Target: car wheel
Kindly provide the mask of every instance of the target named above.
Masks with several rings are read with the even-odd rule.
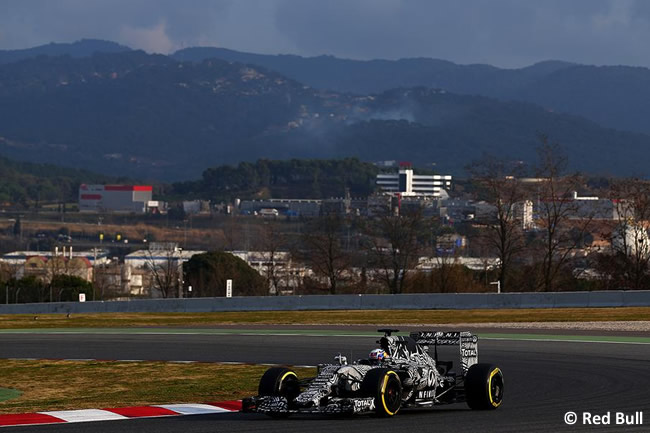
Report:
[[[299,395],[300,391],[299,381],[295,372],[287,368],[279,367],[272,367],[266,371],[260,380],[258,391],[259,396],[278,396],[285,397],[290,405],[295,398]],[[286,412],[269,412],[268,415],[275,418],[283,418],[290,415]]]
[[[393,416],[401,409],[402,389],[401,381],[397,373],[393,370],[381,368],[369,370],[362,383],[361,390],[364,395],[375,399],[375,411],[378,416]]]
[[[468,405],[471,409],[484,410],[496,409],[501,405],[503,397],[504,387],[504,380],[502,371],[495,365],[478,363],[471,366],[468,371],[465,378],[465,386],[466,400]]]

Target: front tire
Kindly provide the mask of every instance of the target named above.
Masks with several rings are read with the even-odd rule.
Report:
[[[364,395],[374,398],[376,415],[384,417],[393,416],[401,409],[402,389],[401,380],[396,372],[389,369],[377,368],[368,371],[362,383],[361,389]]]
[[[281,367],[272,367],[266,371],[260,380],[257,393],[261,396],[280,396],[286,398],[290,406],[293,401],[300,393],[300,387],[298,378],[295,372],[287,368]],[[290,415],[286,412],[269,412],[268,415],[275,418],[284,418]]]
[[[503,397],[504,383],[503,373],[497,366],[490,364],[483,364],[479,363],[471,366],[468,371],[465,378],[465,390],[467,403],[470,408],[476,410],[493,410],[497,408],[501,405]]]

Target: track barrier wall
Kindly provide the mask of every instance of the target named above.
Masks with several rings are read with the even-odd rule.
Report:
[[[0,304],[0,314],[99,313],[159,313],[249,311],[320,310],[372,310],[395,309],[493,309],[595,307],[627,307],[650,306],[650,291],[604,291],[582,292],[524,293],[410,294],[392,295],[326,295],[213,298],[159,299],[143,299],[127,301],[34,303],[30,304]]]

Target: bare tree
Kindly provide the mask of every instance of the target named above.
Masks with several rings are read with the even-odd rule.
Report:
[[[453,281],[455,272],[458,265],[455,264],[456,256],[453,254],[437,254],[435,258],[436,267],[432,270],[433,282],[437,290],[441,293],[449,293],[455,290],[455,285]]]
[[[242,227],[242,223],[237,219],[233,216],[232,216],[223,224],[224,244],[225,249],[229,251],[233,251],[237,249],[240,249],[243,243],[242,241],[244,237]]]
[[[489,221],[485,239],[487,244],[497,255],[499,259],[499,271],[498,278],[501,289],[505,289],[509,272],[514,258],[519,253],[525,248],[524,229],[522,220],[526,201],[526,192],[519,178],[522,173],[519,167],[508,170],[502,160],[487,156],[470,166],[470,173],[475,181],[484,189],[489,196],[489,200],[495,206],[496,210],[493,221]],[[518,215],[520,211],[522,215]]]
[[[60,301],[63,289],[59,287],[56,295],[53,293],[55,289],[53,284],[57,278],[57,277],[70,274],[69,264],[72,257],[66,258],[66,250],[63,245],[60,254],[57,246],[55,249],[52,256],[48,260],[46,266],[47,272],[43,279],[46,283],[45,290],[48,293],[44,293],[41,301],[45,301],[45,298],[49,298],[49,302]]]
[[[648,279],[648,272],[650,268],[650,239],[648,235],[647,223],[650,218],[650,183],[644,180],[634,179],[624,179],[611,183],[611,194],[616,210],[617,226],[612,233],[612,249],[617,259],[622,261],[621,266],[616,266],[616,273],[622,276],[620,283],[632,288],[638,289],[647,287]]]
[[[370,239],[369,246],[369,251],[380,271],[382,277],[391,294],[397,294],[402,293],[408,271],[416,267],[423,246],[422,237],[426,238],[428,233],[425,219],[420,208],[404,211],[398,214],[388,213],[371,221],[367,231]]]
[[[343,229],[343,219],[337,215],[328,215],[317,219],[307,227],[302,237],[302,240],[306,250],[303,255],[305,260],[316,275],[326,278],[328,282],[329,294],[336,294],[340,284],[343,279],[343,275],[350,267],[350,256],[344,249],[341,244],[341,232]]]
[[[541,274],[540,288],[545,291],[553,291],[556,287],[556,283],[561,270],[566,266],[574,251],[583,239],[593,219],[593,214],[589,214],[573,219],[573,224],[569,224],[569,220],[578,215],[578,204],[573,198],[573,194],[581,186],[581,178],[577,175],[563,175],[567,164],[567,160],[557,143],[550,143],[547,137],[541,136],[542,144],[538,151],[539,157],[538,178],[542,179],[538,182],[539,189],[538,208],[541,228],[544,234],[542,253]]]
[[[156,289],[160,291],[162,297],[164,298],[180,296],[181,287],[180,282],[182,271],[181,252],[177,247],[175,243],[152,243],[146,253],[146,264],[151,273],[151,281],[152,289]]]
[[[284,262],[283,258],[289,254],[280,250],[284,244],[284,236],[277,224],[271,221],[266,221],[263,226],[258,245],[263,256],[264,264],[264,275],[269,284],[270,289],[275,295],[279,295],[284,284],[283,271],[281,262]]]
[[[98,295],[99,300],[103,300],[124,295],[123,294],[121,279],[121,270],[116,270],[115,265],[107,266],[104,264],[101,265],[95,266],[93,272],[93,281],[92,281],[94,290],[93,295],[93,299],[94,301]]]

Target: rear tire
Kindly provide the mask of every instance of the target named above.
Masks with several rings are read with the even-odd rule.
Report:
[[[395,415],[401,407],[402,393],[402,388],[401,381],[397,373],[393,370],[381,368],[369,370],[362,383],[361,388],[363,395],[375,398],[375,413],[379,416],[386,417]]]
[[[286,398],[290,407],[295,398],[299,395],[300,391],[299,381],[295,372],[287,368],[281,367],[272,367],[266,371],[260,380],[258,391],[259,396],[280,396]],[[286,412],[269,412],[268,415],[274,418],[287,418],[290,414]]]
[[[504,387],[504,380],[502,371],[497,366],[490,364],[483,364],[479,363],[471,366],[468,371],[465,378],[465,390],[467,403],[470,408],[476,410],[493,410],[499,407],[502,403]]]

